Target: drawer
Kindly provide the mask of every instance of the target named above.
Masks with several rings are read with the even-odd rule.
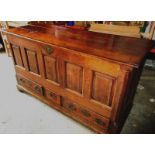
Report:
[[[91,123],[91,124],[97,128],[102,129],[107,129],[109,125],[109,119],[106,118],[98,114],[97,113],[90,110],[89,109],[79,105],[72,101],[66,98],[62,97],[61,99],[61,103],[62,107],[69,111],[71,113],[75,113],[73,114],[77,115],[86,121]]]
[[[39,95],[43,95],[43,87],[40,85],[34,82],[33,82],[30,80],[20,75],[17,75],[17,80],[19,84],[20,85],[29,89],[35,93]]]
[[[45,90],[46,94],[46,98],[50,101],[52,101],[52,103],[55,103],[60,104],[60,96],[56,94],[56,93],[51,91],[47,89]]]

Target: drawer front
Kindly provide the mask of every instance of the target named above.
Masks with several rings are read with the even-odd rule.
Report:
[[[101,129],[107,129],[109,124],[109,119],[107,119],[96,113],[90,110],[89,109],[79,105],[72,101],[66,98],[62,97],[61,99],[61,103],[62,107],[66,109],[67,111],[76,115],[80,117],[86,121],[91,123],[94,127]]]
[[[52,103],[60,104],[60,96],[58,95],[54,92],[50,90],[46,89],[45,93],[46,91],[46,98],[50,101],[52,101]]]
[[[30,80],[20,75],[17,75],[17,80],[19,84],[20,85],[29,89],[35,93],[39,95],[42,95],[43,97],[43,87],[40,85],[34,82],[33,82]]]

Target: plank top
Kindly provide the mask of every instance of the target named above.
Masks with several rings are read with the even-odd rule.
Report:
[[[16,35],[30,39],[37,40],[42,42],[75,50],[92,55],[105,59],[110,59],[110,60],[129,65],[137,67],[139,66],[149,50],[151,49],[152,45],[152,41],[144,39],[133,38],[131,37],[126,37],[115,35],[92,32],[72,29],[60,26],[48,25],[45,27],[34,25],[29,25],[25,26],[16,28],[11,28],[5,31],[8,35]]]

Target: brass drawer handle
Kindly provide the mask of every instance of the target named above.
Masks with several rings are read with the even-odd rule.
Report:
[[[46,51],[48,54],[52,54],[54,50],[51,46],[46,46]]]
[[[105,126],[105,122],[104,122],[100,119],[99,118],[95,118],[95,121],[98,125]]]
[[[34,89],[35,91],[40,92],[41,92],[40,87],[39,86],[35,86]]]
[[[52,99],[56,100],[57,98],[56,94],[55,94],[51,92],[49,93],[51,94],[49,94]]]
[[[21,78],[19,80],[23,83],[25,83],[25,80]]]
[[[68,108],[73,111],[76,111],[76,106],[74,104],[70,103],[69,102]]]
[[[84,116],[89,117],[92,115],[86,110],[84,109],[81,109],[81,112]]]

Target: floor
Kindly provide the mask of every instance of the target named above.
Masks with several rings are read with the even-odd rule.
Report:
[[[82,125],[73,120],[57,111],[49,107],[38,100],[24,93],[20,93],[16,88],[16,84],[15,73],[13,65],[12,60],[6,56],[3,52],[0,56],[0,116],[0,133],[31,133],[35,134],[40,133],[49,133],[53,134],[56,133],[60,134],[64,133],[73,134],[89,134],[95,133]],[[155,133],[155,90],[155,70],[144,69],[143,74],[141,78],[140,84],[138,87],[134,102],[134,105],[130,114],[123,128],[122,133]]]
[[[136,134],[141,133],[141,134],[145,133],[148,134],[155,133],[155,60],[153,64],[153,65],[148,64],[150,63],[148,59],[147,62],[149,67],[146,67],[146,63],[142,74],[137,90],[134,100],[134,104],[132,109],[122,131],[122,133],[127,133]]]

